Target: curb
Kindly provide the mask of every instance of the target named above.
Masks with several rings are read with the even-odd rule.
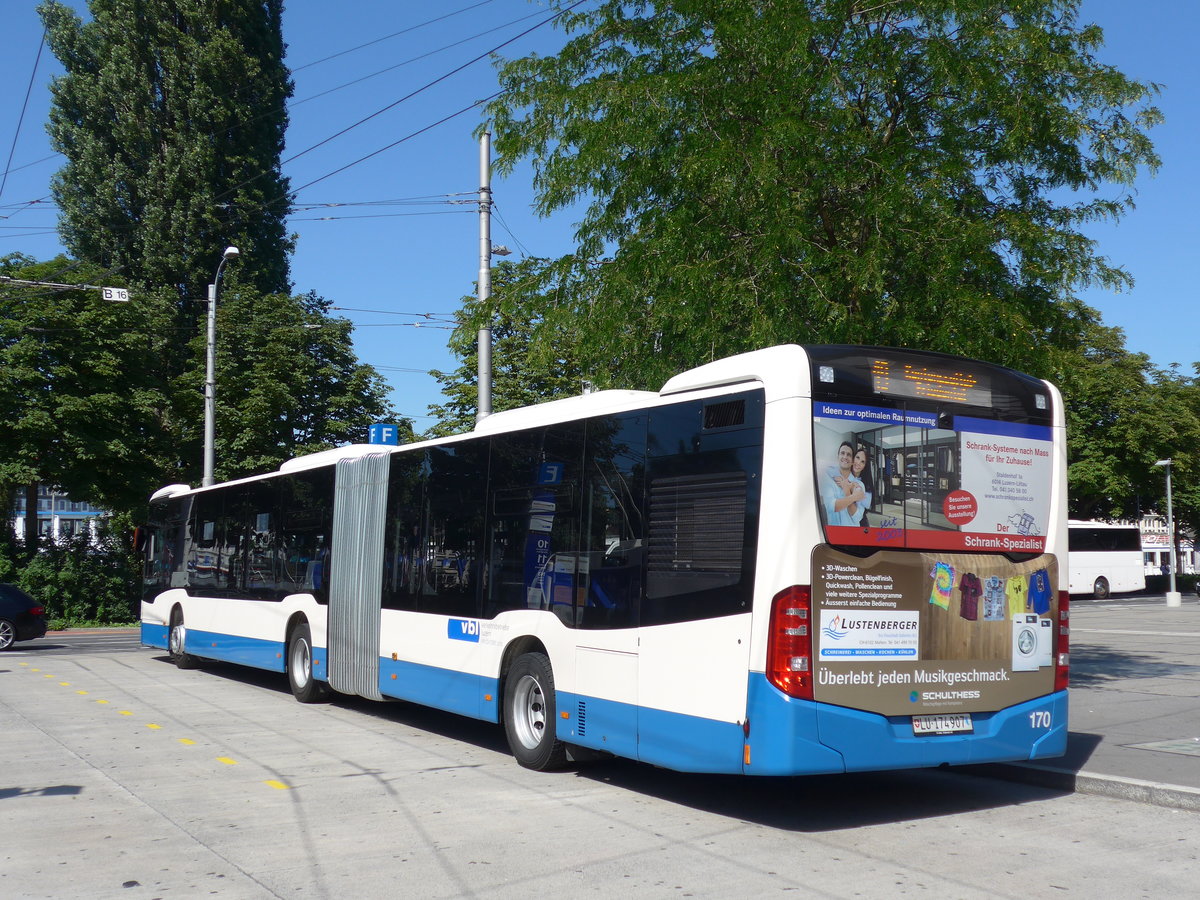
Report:
[[[1059,791],[1102,796],[1163,807],[1191,811],[1200,811],[1200,789],[1183,786],[1083,771],[1076,772],[1066,769],[1018,763],[1014,764],[993,764],[961,767],[959,771],[978,776],[1023,783]]]

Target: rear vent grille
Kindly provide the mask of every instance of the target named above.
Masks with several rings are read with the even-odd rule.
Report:
[[[741,572],[744,541],[746,497],[747,489],[745,472],[731,472],[657,479],[650,487],[649,573],[703,571],[737,574]]]
[[[577,719],[577,736],[584,736],[586,732],[586,701],[578,700]]]
[[[704,420],[703,427],[707,429],[722,428],[744,425],[745,421],[745,399],[710,404],[704,407]]]

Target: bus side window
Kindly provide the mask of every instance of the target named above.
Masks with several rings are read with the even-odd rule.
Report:
[[[593,629],[635,627],[638,621],[644,574],[645,554],[644,491],[645,482],[647,416],[627,414],[593,419],[588,422],[585,467],[587,473],[583,513],[582,551],[586,554],[586,589],[579,621],[580,627]]]
[[[493,437],[488,493],[487,566],[484,615],[488,618],[508,609],[540,609],[553,611],[569,628],[577,624],[587,560],[581,557],[579,542],[579,498],[584,426],[580,422]]]
[[[652,410],[649,423],[647,493],[648,541],[646,587],[640,621],[642,625],[662,624],[729,615],[750,610],[757,540],[762,458],[763,397],[760,391],[741,395],[745,400],[744,416],[734,427],[708,428],[704,401],[693,401]]]
[[[488,457],[488,440],[472,440],[457,445],[435,447],[428,450],[429,473],[423,509],[422,533],[423,569],[419,610],[454,616],[479,616],[480,546],[482,537]]]
[[[384,608],[417,611],[422,594],[424,557],[421,530],[423,497],[428,475],[425,452],[393,453],[390,464],[387,513],[385,531],[385,554],[382,602]]]
[[[278,589],[280,594],[310,593],[321,603],[326,603],[328,595],[327,575],[329,570],[330,531],[332,526],[333,467],[283,476],[279,485],[278,545],[277,549]]]

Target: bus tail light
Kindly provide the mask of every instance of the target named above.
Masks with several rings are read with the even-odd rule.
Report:
[[[791,697],[813,700],[811,588],[807,586],[792,586],[778,593],[773,599],[769,634],[766,669],[769,682]]]
[[[1069,679],[1069,594],[1065,591],[1060,591],[1059,595],[1057,639],[1055,661],[1055,674],[1054,691],[1067,690]]]

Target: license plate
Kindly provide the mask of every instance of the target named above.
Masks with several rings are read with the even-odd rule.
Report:
[[[970,714],[958,714],[912,716],[913,735],[929,735],[973,732],[973,724]]]

